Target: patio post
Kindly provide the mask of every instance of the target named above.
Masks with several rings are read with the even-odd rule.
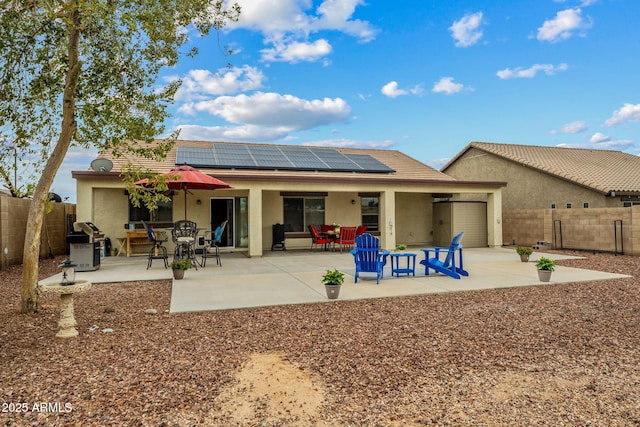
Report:
[[[487,216],[488,246],[491,247],[501,247],[503,243],[502,228],[502,199],[501,188],[487,194]]]
[[[262,190],[259,188],[249,188],[248,201],[249,224],[248,233],[248,241],[249,257],[261,257],[263,254],[263,223],[262,219],[263,211],[263,205]]]
[[[396,225],[395,210],[396,206],[395,201],[395,191],[390,190],[380,192],[379,210],[380,244],[382,249],[391,250],[395,248],[396,244]]]

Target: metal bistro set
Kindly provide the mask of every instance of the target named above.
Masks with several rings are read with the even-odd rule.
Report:
[[[188,220],[178,220],[170,230],[172,240],[175,246],[173,257],[173,261],[178,260],[189,259],[192,265],[197,269],[198,265],[205,267],[207,258],[216,258],[217,265],[222,266],[222,262],[220,254],[220,245],[224,231],[227,225],[227,221],[223,222],[213,230],[206,230],[199,240],[198,235],[203,229],[197,227],[195,222]],[[142,223],[147,233],[148,240],[152,245],[148,253],[148,259],[147,270],[151,267],[153,260],[158,259],[163,261],[166,269],[168,266],[168,251],[164,244],[168,242],[167,232],[164,230],[157,231],[151,226],[142,221]],[[200,262],[197,258],[197,252],[196,245],[201,253]]]

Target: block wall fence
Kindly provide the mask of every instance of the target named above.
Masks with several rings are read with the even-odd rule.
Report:
[[[554,249],[571,249],[623,253],[627,255],[640,256],[640,205],[622,208],[551,209],[521,210],[511,210],[503,212],[503,235],[504,243],[508,245],[521,245],[532,246],[539,242],[550,243]]]
[[[31,200],[12,197],[6,194],[0,194],[0,270],[8,266],[22,263],[26,226]],[[52,211],[46,214],[41,235],[40,258],[48,257],[50,250],[53,255],[67,254],[66,236],[67,232],[67,216],[76,214],[76,205],[67,203],[54,203]]]

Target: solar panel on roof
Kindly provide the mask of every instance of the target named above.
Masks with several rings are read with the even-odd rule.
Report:
[[[341,153],[335,150],[321,149],[311,149],[312,152],[320,158],[323,162],[327,164],[329,168],[333,170],[350,171],[358,171],[362,169],[352,161]]]
[[[393,172],[394,170],[390,168],[386,165],[378,160],[369,155],[349,154],[345,154],[346,158],[347,157],[357,164],[365,171],[374,171],[378,172],[382,171]]]
[[[343,154],[337,150],[329,148],[292,147],[233,144],[212,144],[212,148],[188,147],[178,147],[176,153],[176,164],[182,164],[186,163],[195,167],[254,169],[309,170],[326,171],[342,171],[376,173],[387,173],[395,171],[373,157],[365,154]]]
[[[278,147],[272,146],[248,146],[249,150],[252,154],[256,162],[260,166],[274,168],[291,168],[295,166],[279,149]]]
[[[212,150],[209,148],[193,148],[189,150],[180,149],[184,147],[178,147],[176,155],[176,164],[178,165],[187,164],[196,167],[213,163],[215,161]]]
[[[244,168],[249,167],[254,168],[258,166],[246,146],[240,145],[236,146],[234,145],[214,144],[213,149],[217,157],[217,166],[224,167],[235,168],[233,167]]]
[[[306,170],[323,170],[327,168],[327,165],[323,162],[308,149],[305,148],[301,149],[291,148],[287,148],[283,147],[281,150],[294,165],[297,169]]]

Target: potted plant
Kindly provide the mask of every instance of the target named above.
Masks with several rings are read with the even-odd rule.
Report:
[[[171,263],[171,267],[173,272],[174,279],[178,280],[183,279],[186,270],[188,270],[191,266],[191,262],[189,258],[184,258],[179,260],[175,260]]]
[[[403,244],[398,244],[396,247],[396,251],[403,251],[407,249],[407,245]]]
[[[519,255],[522,262],[528,262],[530,254],[531,255],[533,251],[534,250],[530,247],[526,246],[518,246],[516,249],[517,254]]]
[[[322,276],[322,281],[325,286],[326,291],[328,299],[337,299],[339,294],[340,288],[344,281],[344,275],[340,270],[335,269],[333,270],[329,270]]]
[[[536,262],[536,267],[538,271],[539,280],[542,282],[547,282],[550,280],[551,274],[555,269],[556,260],[549,259],[542,256]]]

